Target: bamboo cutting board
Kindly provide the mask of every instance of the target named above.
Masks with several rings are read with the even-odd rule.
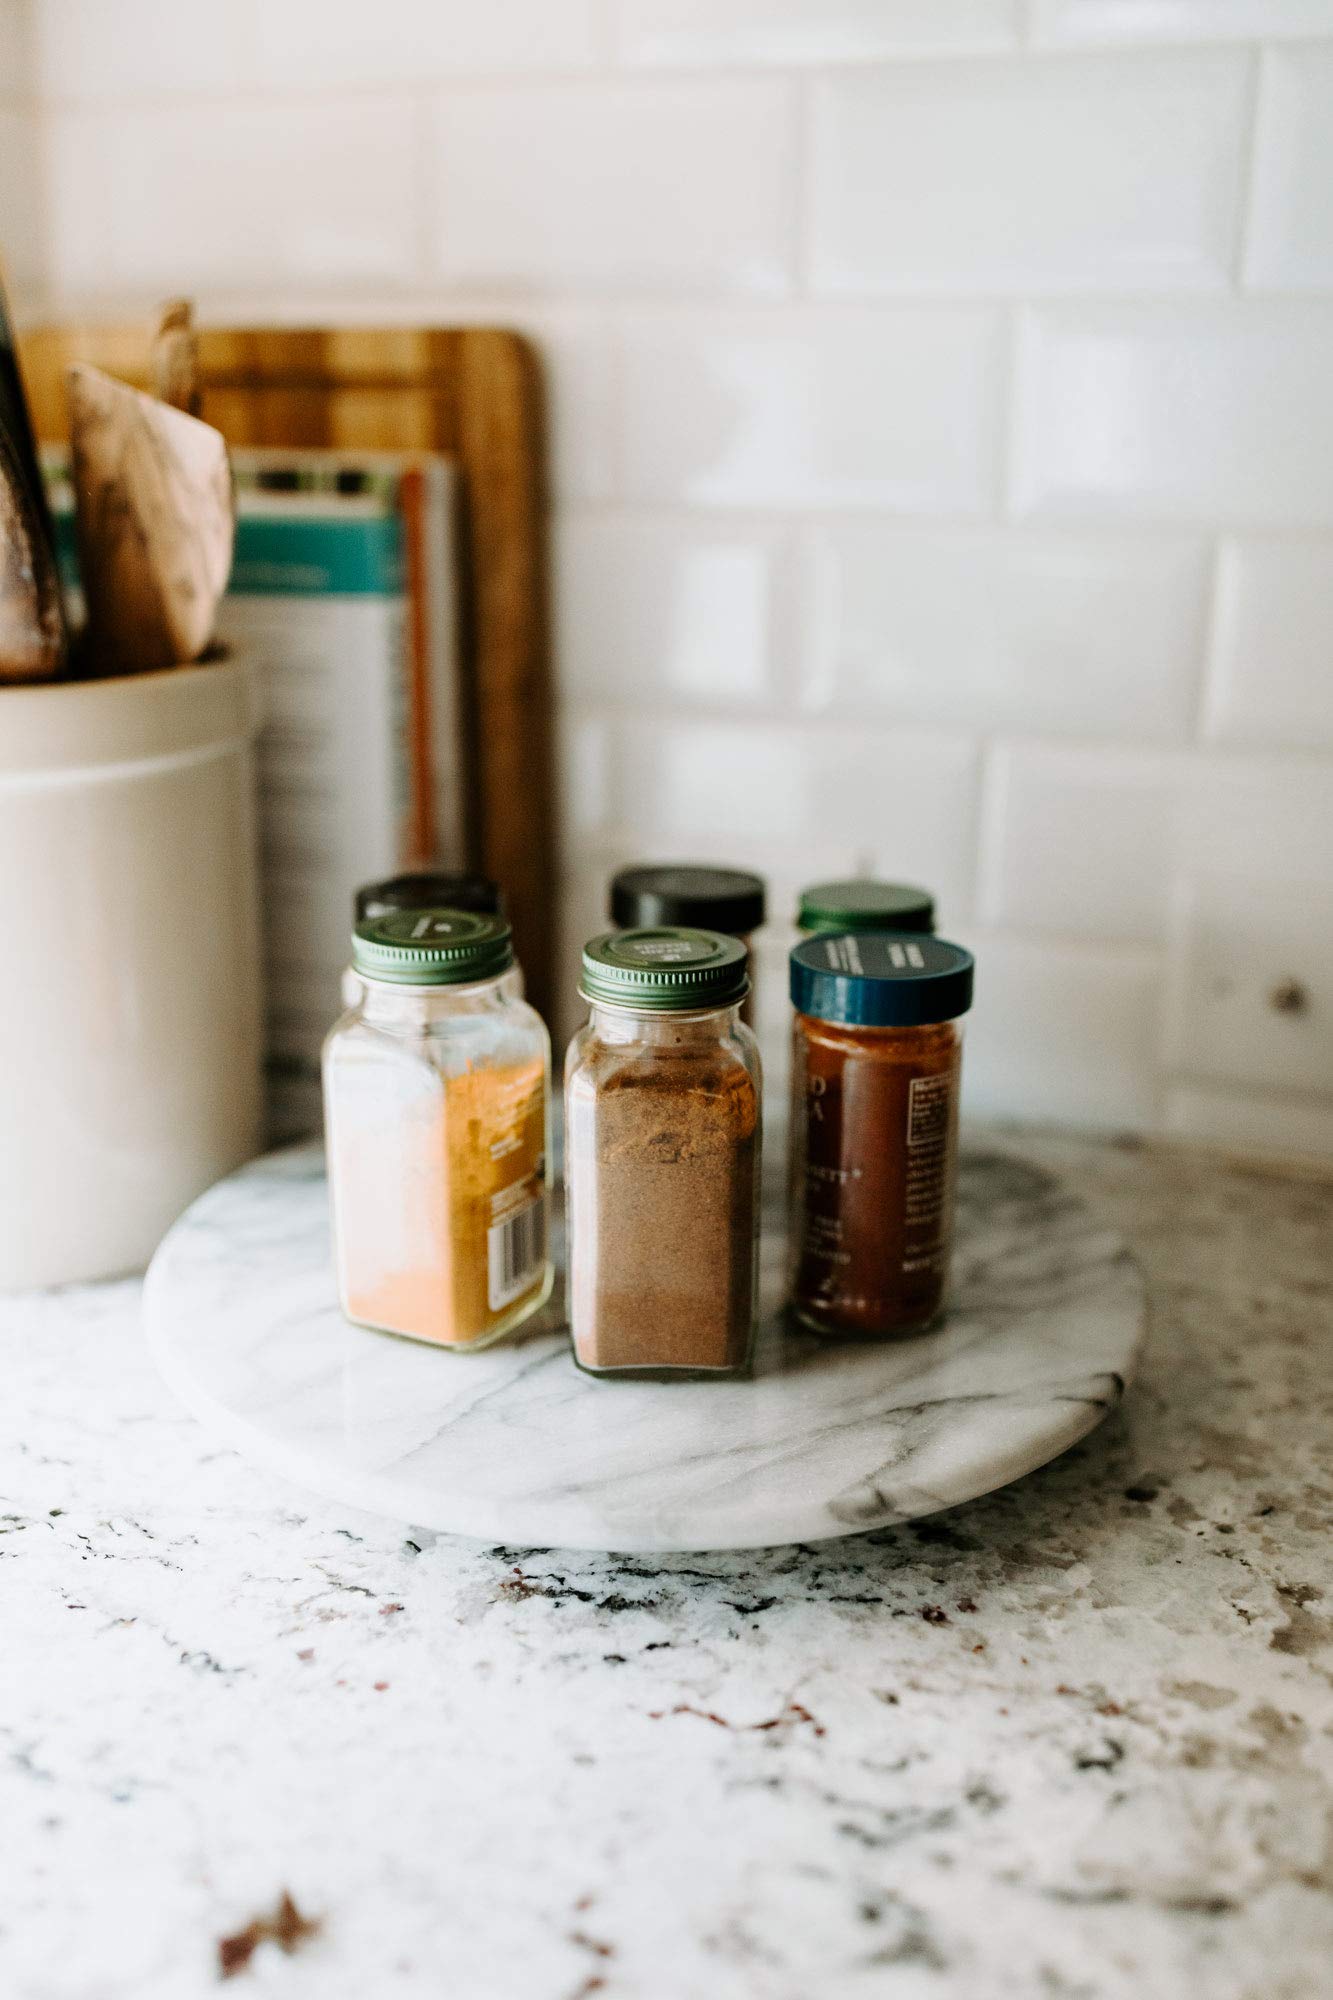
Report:
[[[201,413],[232,445],[441,451],[456,458],[462,494],[458,567],[462,605],[460,654],[468,761],[475,782],[468,804],[469,862],[504,884],[531,999],[549,1017],[553,994],[555,847],[546,555],[544,432],[539,364],[530,343],[507,329],[471,328],[199,329]],[[38,436],[57,440],[67,434],[66,368],[85,361],[140,387],[149,387],[150,332],[142,325],[31,329],[20,345]]]

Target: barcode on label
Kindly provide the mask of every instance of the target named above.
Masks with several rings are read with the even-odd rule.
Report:
[[[499,1310],[523,1293],[540,1271],[545,1257],[545,1200],[541,1196],[489,1228],[487,1234],[488,1256],[488,1303],[491,1311]]]

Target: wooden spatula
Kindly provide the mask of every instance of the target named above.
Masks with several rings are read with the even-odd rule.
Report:
[[[87,666],[97,675],[159,669],[199,658],[212,640],[218,605],[230,571],[234,533],[233,495],[225,442],[215,428],[82,364],[69,370],[72,460],[81,571],[88,611]]]

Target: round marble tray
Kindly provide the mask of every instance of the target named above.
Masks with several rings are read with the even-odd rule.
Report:
[[[1004,1154],[968,1154],[961,1168],[952,1314],[941,1332],[899,1344],[830,1346],[784,1329],[778,1316],[784,1256],[780,1215],[764,1233],[762,1278],[765,1309],[753,1381],[665,1384],[595,1381],[574,1368],[555,1302],[526,1339],[463,1356],[349,1326],[338,1311],[330,1262],[322,1153],[308,1145],[267,1156],[207,1192],[166,1237],[148,1273],[145,1314],[162,1372],[192,1412],[248,1456],[313,1491],[418,1525],[511,1545],[653,1552],[746,1548],[828,1538],[909,1519],[983,1494],[1050,1460],[1093,1428],[1117,1402],[1137,1360],[1145,1321],[1142,1277],[1127,1249],[1044,1171]]]

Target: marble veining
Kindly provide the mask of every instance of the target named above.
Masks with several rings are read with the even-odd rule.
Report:
[[[207,2000],[221,1992],[302,2000],[975,2000],[1322,2000],[1333,1959],[1333,1186],[1308,1178],[1172,1150],[1026,1133],[1001,1135],[1131,1247],[1146,1274],[1152,1328],[1132,1395],[1057,1461],[962,1508],[863,1534],[761,1552],[629,1556],[462,1540],[309,1495],[219,1443],[164,1386],[142,1338],[138,1282],[0,1299],[0,1843],[0,1991],[7,2000]],[[220,1990],[218,1944],[273,1908],[284,1885],[323,1927],[289,1959],[270,1943]]]
[[[153,1262],[145,1293],[150,1340],[167,1377],[189,1407],[241,1449],[302,1485],[410,1522],[484,1539],[646,1552],[773,1546],[869,1529],[945,1508],[1028,1472],[1079,1439],[1115,1405],[1135,1366],[1143,1327],[1142,1279],[1125,1245],[1044,1169],[998,1152],[966,1155],[960,1175],[957,1272],[953,1307],[943,1330],[908,1343],[828,1345],[783,1327],[780,1215],[770,1214],[762,1261],[765,1308],[753,1381],[699,1384],[599,1383],[574,1368],[556,1304],[527,1339],[460,1356],[349,1326],[338,1313],[329,1258],[327,1199],[318,1148],[272,1154],[209,1192],[172,1231]]]

